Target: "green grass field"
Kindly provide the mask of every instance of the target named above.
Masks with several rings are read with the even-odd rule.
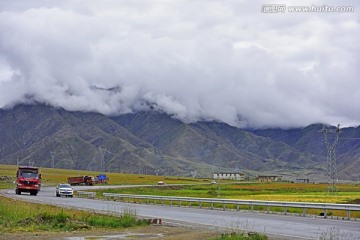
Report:
[[[170,184],[184,184],[209,182],[209,179],[198,179],[178,177],[167,177],[163,176],[143,175],[131,174],[111,173],[106,173],[109,179],[107,185],[112,185],[151,184],[156,185],[158,181],[163,181]],[[70,177],[86,175],[92,176],[96,176],[100,174],[100,172],[88,171],[75,170],[63,169],[41,168],[42,178],[42,182],[43,186],[54,186],[60,183],[67,182],[67,178]],[[13,182],[16,180],[15,174],[16,176],[17,166],[13,165],[0,165],[0,177],[5,176],[10,180],[0,181],[0,189],[4,189],[16,187]]]
[[[140,220],[136,218],[136,212],[129,209],[124,209],[116,216],[97,214],[89,212],[76,210],[66,209],[43,204],[35,204],[6,198],[0,196],[0,232],[27,231],[25,232],[46,231],[65,231],[84,230],[92,228],[122,228],[138,226],[148,225],[148,221],[144,220]]]
[[[353,184],[339,184],[337,190],[339,191],[334,195],[329,195],[326,191],[327,184],[282,183],[259,183],[237,182],[239,183],[220,184],[220,197],[228,199],[251,200],[278,201],[309,202],[345,203],[357,203],[360,199],[360,186]],[[133,188],[115,189],[100,191],[100,195],[105,192],[128,194],[150,195],[171,196],[193,197],[210,198],[217,198],[219,191],[218,185],[205,184],[205,185],[171,186],[172,185],[164,186]]]
[[[335,203],[360,204],[360,185],[343,184],[338,185],[338,192],[334,195],[330,195],[326,192],[327,184],[283,183],[285,182],[273,183],[253,183],[240,182],[220,185],[220,198],[228,199],[247,200],[279,201],[302,202],[318,202]],[[205,184],[207,185],[162,186],[134,188],[112,189],[102,190],[97,192],[97,196],[101,197],[103,192],[112,193],[130,194],[143,195],[171,196],[205,198],[218,198],[218,185]],[[346,217],[346,211],[333,211],[327,214],[342,217]],[[319,215],[322,211],[318,209],[308,209],[307,214],[315,215]],[[298,208],[290,208],[286,211],[290,213],[301,214],[302,209]],[[269,211],[276,212],[283,212],[284,208],[272,207]],[[351,212],[351,218],[360,218],[360,212]],[[257,206],[253,210],[266,211],[266,206]],[[172,203],[173,204],[180,204],[183,206],[188,206],[188,202]],[[250,206],[241,206],[240,209],[245,210],[250,210]],[[237,209],[237,205],[227,205],[227,208]],[[214,208],[223,208],[222,204],[215,204]],[[199,207],[199,203],[191,203],[192,207]],[[209,208],[210,204],[203,203],[202,207]],[[164,204],[171,204],[165,201]]]

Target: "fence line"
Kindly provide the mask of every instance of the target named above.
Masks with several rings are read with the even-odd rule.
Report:
[[[266,207],[266,213],[270,213],[270,207],[279,207],[284,209],[284,215],[287,215],[289,208],[299,208],[303,210],[301,216],[306,216],[307,209],[319,209],[323,211],[322,215],[325,219],[329,216],[328,211],[333,210],[346,211],[346,218],[343,219],[351,220],[351,211],[360,211],[360,205],[354,204],[343,204],[321,203],[290,202],[270,201],[246,200],[215,199],[211,198],[199,198],[183,197],[163,196],[143,195],[123,194],[103,193],[104,198],[107,200],[113,199],[114,200],[124,201],[130,202],[131,199],[135,203],[137,199],[141,204],[143,200],[147,204],[156,204],[160,201],[163,206],[166,200],[170,206],[176,206],[180,207],[183,203],[187,203],[190,208],[192,203],[197,203],[198,207],[202,209],[204,204],[210,204],[209,208],[214,209],[216,205],[221,205],[223,210],[226,210],[226,205],[235,205],[237,210],[239,210],[240,206],[249,206],[253,212],[255,206],[259,206]],[[354,218],[355,222],[358,219]]]

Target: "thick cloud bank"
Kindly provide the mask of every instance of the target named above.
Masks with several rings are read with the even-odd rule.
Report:
[[[185,121],[210,120],[222,121],[241,127],[280,127],[303,126],[316,122],[347,125],[360,125],[360,29],[359,4],[355,1],[300,1],[302,5],[354,6],[354,12],[340,13],[319,12],[273,13],[261,13],[263,1],[188,1],[184,0],[174,1],[114,1],[35,1],[0,0],[0,107],[8,107],[18,103],[32,101],[42,102],[70,110],[97,111],[106,114],[117,114],[133,112],[153,107]]]

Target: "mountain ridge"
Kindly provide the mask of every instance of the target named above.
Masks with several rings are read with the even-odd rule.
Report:
[[[240,129],[221,122],[211,122],[201,121],[194,123],[184,123],[164,113],[153,111],[146,111],[109,117],[98,113],[86,112],[71,112],[63,109],[38,104],[34,105],[18,105],[11,109],[0,109],[0,163],[17,164],[33,163],[42,167],[50,167],[149,174],[188,176],[195,172],[200,176],[210,177],[214,171],[242,171],[252,174],[291,173],[295,176],[309,176],[313,178],[326,180],[326,148],[321,131],[323,124],[315,124],[302,128],[286,129]],[[338,149],[338,175],[340,179],[352,180],[360,177],[360,139],[360,127],[342,129]],[[104,153],[105,166],[101,169],[101,153],[100,148],[107,149]]]

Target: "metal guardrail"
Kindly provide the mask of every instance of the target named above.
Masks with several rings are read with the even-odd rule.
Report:
[[[360,205],[354,204],[342,204],[320,203],[291,202],[268,201],[248,200],[237,200],[223,199],[201,198],[180,197],[164,196],[140,195],[124,194],[102,193],[106,200],[112,199],[121,201],[121,200],[129,202],[131,198],[135,203],[137,198],[141,204],[144,199],[146,204],[150,204],[151,202],[156,205],[157,201],[161,201],[162,206],[166,200],[170,206],[176,206],[180,207],[183,202],[188,203],[188,206],[191,207],[191,203],[198,203],[199,208],[203,208],[203,204],[210,204],[210,208],[214,209],[215,205],[222,205],[223,210],[226,210],[226,205],[235,205],[238,211],[240,206],[249,206],[252,212],[254,210],[254,206],[262,206],[266,207],[266,213],[270,213],[270,207],[279,207],[284,209],[284,215],[288,215],[288,208],[299,208],[303,210],[301,216],[306,216],[307,209],[319,209],[323,211],[323,217],[326,218],[329,216],[328,211],[333,210],[346,211],[346,220],[351,220],[351,211],[360,211]],[[173,205],[174,202],[178,204]]]
[[[96,195],[96,194],[97,193],[93,192],[79,191],[77,193],[79,198],[80,197],[87,196],[87,198],[89,198],[93,199]]]

